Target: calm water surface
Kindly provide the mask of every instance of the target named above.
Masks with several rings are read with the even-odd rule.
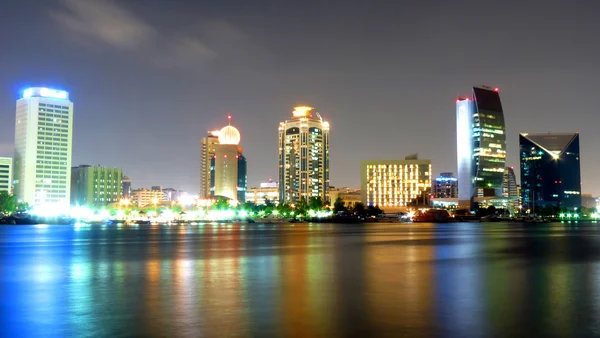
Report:
[[[322,337],[375,336],[438,337],[600,336],[600,225],[591,223],[538,225],[492,223],[452,224],[379,224],[364,225],[314,224],[261,225],[119,226],[0,226],[0,337]]]

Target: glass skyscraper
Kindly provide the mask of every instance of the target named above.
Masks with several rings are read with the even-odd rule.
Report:
[[[323,120],[313,107],[294,107],[292,119],[280,123],[279,130],[279,158],[280,202],[286,202],[293,203],[303,199],[307,201],[312,197],[320,197],[325,201],[329,200],[329,123]]]
[[[73,104],[69,99],[69,94],[65,91],[46,88],[37,87],[26,89],[23,93],[22,98],[17,101],[16,106],[14,174],[14,193],[19,202],[25,202],[31,205],[52,204],[68,207],[70,203]]]
[[[473,87],[472,97],[457,98],[457,154],[459,189],[459,207],[470,209],[479,198],[502,197],[502,185],[505,168],[506,152],[506,141],[504,117],[498,89],[483,87]]]
[[[520,148],[521,178],[521,195],[524,210],[534,214],[539,210],[548,206],[568,211],[575,211],[581,208],[581,186],[579,140],[579,133],[557,133],[535,134],[521,133],[519,138]]]

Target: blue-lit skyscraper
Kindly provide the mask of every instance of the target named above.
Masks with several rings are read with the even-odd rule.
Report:
[[[498,90],[487,87],[474,87],[471,97],[458,98],[457,103],[457,150],[459,207],[471,209],[478,199],[485,198],[502,197],[502,184],[505,167],[506,151],[506,142],[504,116]]]
[[[549,206],[568,211],[574,211],[581,208],[581,187],[579,141],[579,133],[559,133],[533,134],[521,133],[519,137],[521,170],[521,195],[524,209],[532,213]]]

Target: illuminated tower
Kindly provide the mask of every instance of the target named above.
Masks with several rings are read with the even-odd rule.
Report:
[[[211,197],[211,175],[213,170],[211,170],[211,162],[214,157],[215,153],[215,145],[219,143],[218,138],[219,130],[215,131],[209,131],[207,136],[201,138],[200,171],[200,190],[199,197],[205,199]]]
[[[69,99],[69,92],[53,89],[36,87],[27,89],[23,93],[22,98],[16,102],[15,147],[14,168],[14,193],[19,202],[25,202],[31,205],[52,204],[68,207],[70,202],[71,166],[73,111],[73,104]]]
[[[506,142],[504,116],[498,89],[483,87],[474,87],[472,97],[468,98],[458,98],[457,103],[457,150],[459,207],[470,209],[478,198],[493,197],[501,197],[506,155]]]
[[[241,137],[239,131],[234,127],[229,125],[218,131],[218,142],[213,144],[214,148],[214,155],[211,161],[211,173],[210,177],[211,183],[211,196],[219,197],[219,196],[244,202],[247,183],[247,174],[246,159],[242,153],[242,149],[238,147]]]
[[[292,119],[280,123],[279,128],[279,180],[280,202],[286,202],[293,203],[301,199],[308,201],[311,197],[321,197],[324,201],[328,201],[329,175],[329,123],[323,120],[321,116],[311,107],[300,106],[294,108]]]

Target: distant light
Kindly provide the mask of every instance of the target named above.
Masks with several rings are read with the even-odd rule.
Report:
[[[21,97],[26,98],[31,97],[33,93],[33,89],[31,88],[26,89],[23,93],[23,96]]]
[[[495,92],[499,92],[499,88],[495,88],[494,90]]]

